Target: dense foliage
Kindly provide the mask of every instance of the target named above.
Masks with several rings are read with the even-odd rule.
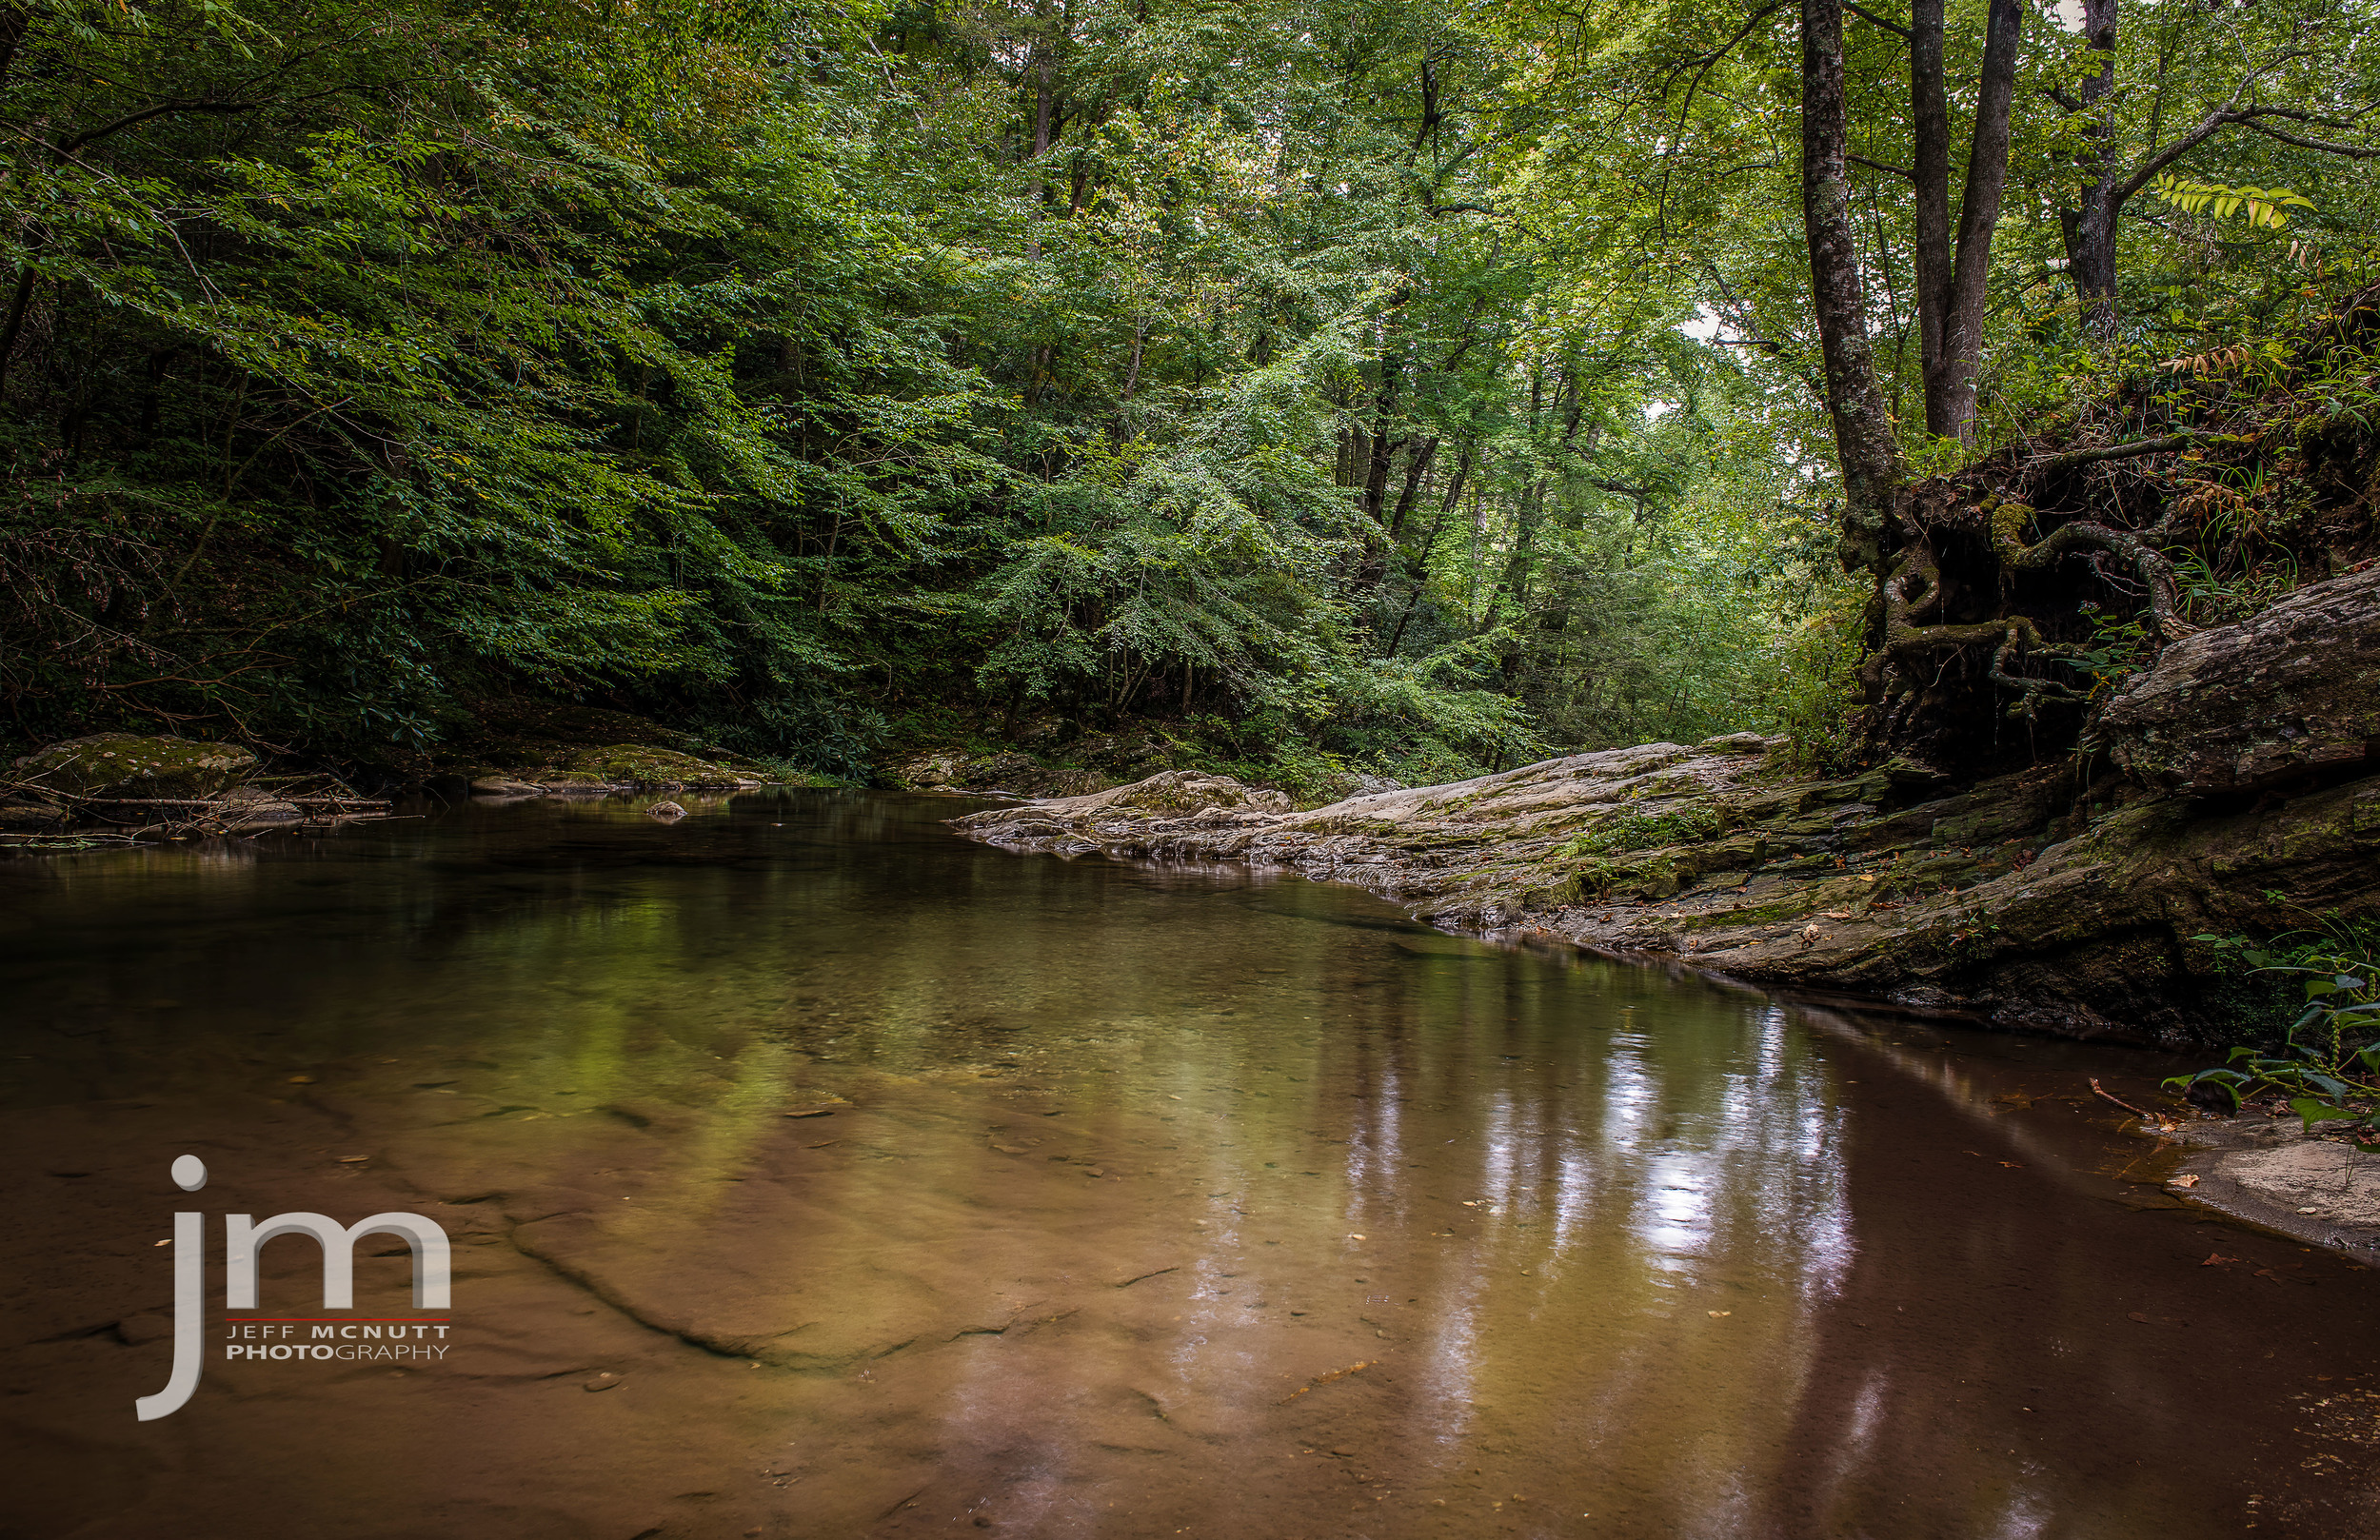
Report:
[[[785,4],[28,0],[1,7],[1,387],[10,491],[0,510],[0,729],[26,742],[98,724],[149,724],[398,764],[466,728],[479,702],[525,691],[652,713],[735,747],[851,775],[898,732],[1163,718],[1216,752],[1438,780],[1544,750],[1784,725],[1821,754],[1841,749],[1876,575],[1847,581],[1797,181],[1795,12],[1695,3],[1453,9],[1398,0]],[[1989,246],[1974,425],[1933,447],[1915,308],[1907,85],[1891,20],[1853,31],[1848,89],[1881,382],[1913,476],[2032,434],[2042,419],[2288,336],[2360,269],[2367,194],[2344,177],[2372,91],[2363,7],[2157,8],[2129,30],[2093,0],[2082,33],[2028,11],[1996,245]],[[1973,118],[1980,5],[1950,26],[1950,114]],[[2091,287],[2102,225],[2116,282]]]

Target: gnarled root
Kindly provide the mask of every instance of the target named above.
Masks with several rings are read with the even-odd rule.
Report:
[[[1994,643],[1988,676],[1993,684],[2019,697],[2009,708],[2012,715],[2033,719],[2043,700],[2080,702],[2087,698],[2058,681],[2012,674],[2009,664],[2021,650],[2055,654],[2065,650],[2047,642],[2031,618],[2020,616],[1964,623],[1924,623],[1938,608],[1943,589],[1937,561],[1921,533],[1905,550],[1900,563],[1880,589],[1885,610],[1883,645],[1864,662],[1860,676],[1873,700],[1902,693],[1908,685],[1894,682],[1917,678],[1914,663],[1937,649]]]
[[[2130,531],[2089,521],[2069,522],[2028,547],[2019,537],[2028,523],[2038,515],[2031,505],[2011,498],[1984,505],[1993,551],[2007,570],[2044,568],[2078,544],[2109,549],[2129,561],[2148,590],[2150,606],[2160,640],[2178,641],[2198,629],[2179,618],[2179,582],[2172,565],[2156,547],[2167,532],[2171,517],[2143,531]]]
[[[2008,715],[2034,721],[2041,700],[2083,702],[2087,696],[2053,680],[2010,674],[2006,664],[2021,642],[2028,642],[2033,650],[2060,651],[2045,644],[2030,620],[2020,617],[2007,623],[2002,640],[1993,655],[1988,678],[1998,687],[2015,692],[2020,699],[2007,707]]]

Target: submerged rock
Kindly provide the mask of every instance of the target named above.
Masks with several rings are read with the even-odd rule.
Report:
[[[208,798],[256,771],[260,763],[255,754],[244,746],[156,736],[100,734],[56,742],[14,760],[14,780],[71,797],[139,800]]]

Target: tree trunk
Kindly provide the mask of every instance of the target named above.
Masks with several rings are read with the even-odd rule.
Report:
[[[1913,0],[1910,42],[1914,196],[1914,265],[1922,377],[1926,383],[1928,428],[1938,435],[1945,430],[1937,424],[1932,385],[1942,365],[1945,323],[1952,307],[1954,267],[1949,194],[1949,124],[1945,62],[1945,0]]]
[[[1877,384],[1867,328],[1867,296],[1849,208],[1846,166],[1848,136],[1840,0],[1802,0],[1803,208],[1813,278],[1813,301],[1822,352],[1825,388],[1847,499],[1840,540],[1846,566],[1874,567],[1881,562],[1888,515],[1905,472],[1896,435]]]
[[[2023,0],[1991,0],[1973,130],[1960,207],[1954,257],[1936,363],[1928,369],[1926,386],[1929,431],[1968,444],[1973,436],[1992,243],[2001,207],[2010,150],[2011,121],[2023,18]]]
[[[1031,49],[1031,69],[1035,86],[1035,106],[1031,157],[1032,171],[1027,184],[1028,256],[1037,260],[1042,255],[1039,230],[1045,189],[1041,163],[1051,148],[1054,103],[1053,79],[1053,49],[1044,30],[1036,31]]]
[[[1440,441],[1435,436],[1423,440],[1410,451],[1404,484],[1389,523],[1389,536],[1392,541],[1398,540],[1433,462]]]
[[[0,87],[4,87],[12,71],[18,50],[30,27],[30,19],[25,10],[18,5],[0,5]]]
[[[2114,136],[2109,109],[2099,109],[2112,90],[2118,0],[2083,0],[2084,27],[2088,49],[2103,59],[2098,72],[2081,84],[2079,110],[2092,116],[2081,130],[2088,148],[2080,158],[2080,169],[2088,179],[2075,208],[2060,211],[2070,270],[2089,332],[2101,339],[2112,338],[2117,321],[2116,297],[2115,222],[2118,207]]]

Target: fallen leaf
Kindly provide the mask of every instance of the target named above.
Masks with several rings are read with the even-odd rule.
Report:
[[[2170,1185],[2185,1189],[2193,1188],[2201,1178],[2195,1175],[2186,1175],[2172,1178]]]
[[[2144,1313],[2136,1312],[2128,1313],[2128,1318],[2133,1321],[2145,1324],[2150,1324],[2150,1318]]]
[[[807,1118],[832,1116],[835,1109],[831,1107],[818,1107],[785,1112],[783,1116],[789,1118]]]
[[[2219,1254],[2211,1253],[2210,1256],[2198,1265],[2203,1266],[2213,1266],[2236,1262],[2239,1258],[2220,1255]]]
[[[288,1083],[294,1084],[309,1084],[314,1083],[314,1077],[305,1075],[294,1075],[288,1077]]]
[[[1307,1393],[1314,1389],[1360,1372],[1374,1364],[1376,1360],[1359,1362],[1346,1368],[1325,1373],[1294,1391],[1279,1403],[1284,1404]],[[1333,1451],[1343,1457],[1352,1457],[1356,1452],[1353,1448],[1342,1448]]]
[[[1706,1313],[1713,1318],[1722,1318],[1731,1315],[1733,1312],[1727,1311],[1713,1310]]]
[[[2021,1163],[2010,1161],[2002,1160],[1997,1163],[2004,1168],[2018,1169],[2023,1169]]]

